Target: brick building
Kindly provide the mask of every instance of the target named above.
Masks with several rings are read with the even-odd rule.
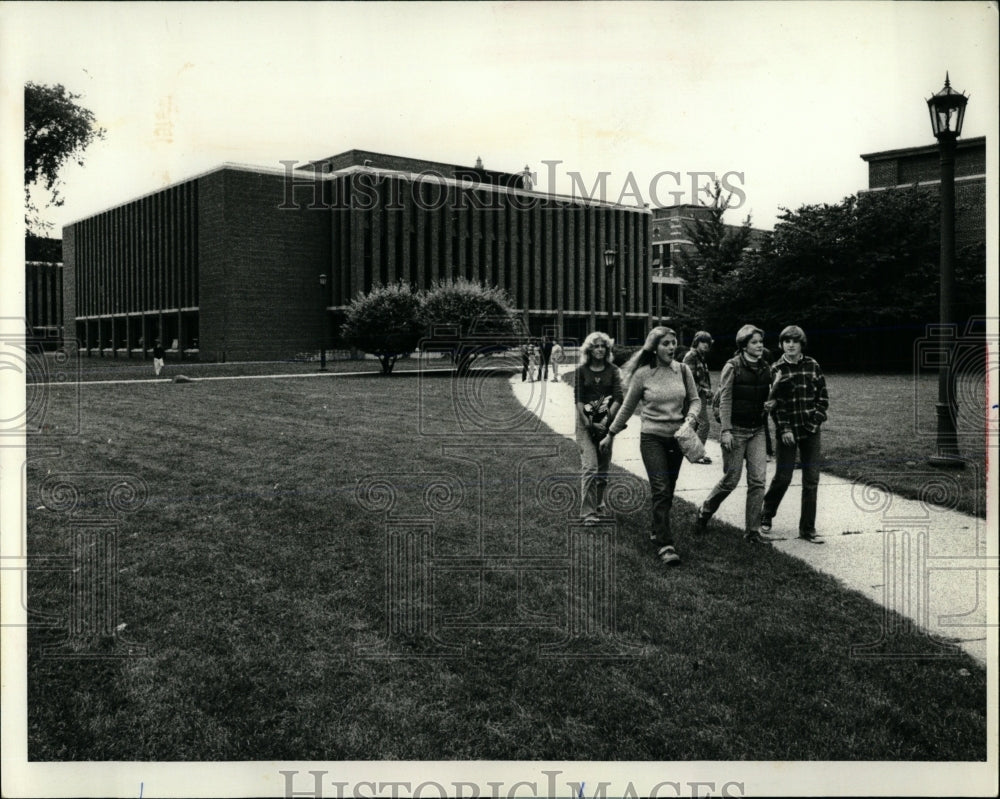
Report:
[[[38,342],[47,348],[57,348],[61,342],[63,305],[62,252],[60,240],[29,235],[25,239],[25,318],[27,327],[26,334],[28,340]]]
[[[625,312],[628,339],[642,339],[651,315],[650,210],[530,191],[523,173],[508,173],[354,150],[303,166],[287,162],[282,169],[226,165],[66,226],[63,236],[65,325],[87,353],[126,356],[146,354],[158,337],[171,349],[207,360],[289,358],[335,344],[343,311],[353,297],[379,283],[403,280],[425,289],[438,279],[462,277],[506,288],[533,333],[552,331],[565,338],[578,338],[605,324],[608,293]],[[616,270],[607,272],[602,253],[610,246],[619,252]]]
[[[680,204],[672,206],[657,208],[652,211],[650,242],[651,250],[651,271],[653,286],[653,316],[664,317],[664,300],[669,299],[681,311],[684,306],[684,279],[680,277],[677,271],[678,258],[683,254],[692,255],[697,252],[691,237],[691,231],[699,221],[708,222],[712,219],[713,209],[708,205]],[[754,247],[767,232],[751,227],[750,246]],[[741,226],[728,224],[724,226],[728,231],[737,232]]]
[[[986,232],[986,145],[985,136],[957,140],[955,155],[955,231],[957,248],[984,243]],[[880,191],[911,187],[915,185],[938,191],[940,180],[940,158],[938,144],[864,154],[860,156],[869,165],[868,191]]]

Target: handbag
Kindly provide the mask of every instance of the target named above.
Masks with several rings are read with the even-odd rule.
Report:
[[[592,426],[589,431],[591,439],[597,444],[605,435],[608,422],[608,416],[612,400],[611,395],[606,395],[600,399],[584,405],[584,412]],[[604,425],[604,431],[595,430],[593,425]]]
[[[682,452],[686,459],[691,462],[697,462],[705,457],[705,448],[698,435],[697,430],[697,422],[692,423],[687,418],[674,435]]]

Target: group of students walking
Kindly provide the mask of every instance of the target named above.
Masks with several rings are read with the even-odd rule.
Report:
[[[581,514],[584,524],[597,524],[608,513],[604,499],[615,435],[621,432],[641,404],[640,452],[650,484],[652,511],[649,538],[659,559],[672,566],[680,562],[671,520],[674,490],[685,457],[675,435],[685,422],[696,428],[703,444],[709,435],[709,407],[717,404],[724,473],[700,507],[692,533],[704,534],[711,518],[740,482],[745,463],[747,480],[744,539],[751,545],[768,545],[772,521],[789,486],[798,456],[802,469],[802,497],[799,521],[799,538],[819,544],[815,527],[822,423],[826,420],[829,401],[824,375],[817,362],[802,352],[807,342],[805,331],[793,324],[783,329],[778,338],[783,353],[772,366],[765,357],[764,331],[748,323],[736,332],[736,354],[723,365],[718,393],[713,393],[705,356],[713,343],[710,333],[698,332],[683,362],[675,360],[679,337],[670,327],[658,326],[650,331],[642,348],[620,369],[612,361],[613,342],[604,332],[591,333],[582,343],[575,383],[576,439],[581,455]],[[776,472],[766,493],[767,417],[773,418],[776,426]]]

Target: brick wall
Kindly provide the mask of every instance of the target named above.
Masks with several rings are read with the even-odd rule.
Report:
[[[317,351],[328,334],[324,297],[319,284],[320,273],[330,274],[330,239],[329,210],[313,209],[279,210],[283,200],[284,179],[282,175],[225,169],[201,179],[199,189],[200,313],[201,358],[211,360],[280,359]]]
[[[77,334],[75,318],[76,314],[76,275],[75,271],[76,247],[75,226],[71,225],[63,229],[62,246],[63,267],[62,272],[63,287],[62,296],[62,312],[63,338],[64,342],[72,342],[77,339]]]

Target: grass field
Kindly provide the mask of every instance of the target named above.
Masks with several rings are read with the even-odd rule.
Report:
[[[823,428],[823,470],[850,480],[873,480],[906,497],[925,499],[986,518],[986,469],[987,427],[986,390],[983,375],[965,375],[958,380],[959,412],[957,422],[961,455],[967,460],[965,470],[944,470],[957,486],[945,496],[937,495],[933,488],[941,471],[926,462],[936,451],[936,421],[937,375],[898,375],[834,374],[826,376],[830,401],[829,419]],[[713,375],[713,385],[718,386],[718,375]]]
[[[29,574],[29,760],[379,760],[383,759],[720,760],[980,760],[986,757],[986,674],[961,653],[949,653],[903,623],[891,646],[905,658],[852,658],[851,648],[880,638],[883,610],[782,553],[748,551],[734,530],[685,543],[685,566],[667,573],[645,548],[648,501],[619,518],[618,533],[597,563],[615,567],[613,592],[589,602],[576,583],[601,571],[571,570],[567,553],[583,541],[570,526],[577,457],[572,443],[534,428],[499,375],[480,374],[462,381],[410,377],[96,385],[50,392],[44,418],[51,437],[30,447],[27,471],[29,555],[55,565]],[[117,605],[104,635],[73,615],[73,597],[89,597],[67,567],[93,572],[95,546],[86,523],[110,516],[118,560],[100,572],[106,586],[117,580]],[[434,578],[425,593],[397,593],[413,576],[390,577],[388,541],[395,530],[412,535],[403,566],[413,567],[420,552],[434,561]],[[136,492],[123,504],[109,488],[127,475]],[[679,529],[688,529],[694,510],[683,501],[674,509]],[[128,645],[145,648],[143,656],[88,658],[81,655],[124,653]],[[435,638],[412,620],[430,619]],[[81,632],[67,637],[67,624],[75,617]],[[420,543],[431,523],[433,548]]]

